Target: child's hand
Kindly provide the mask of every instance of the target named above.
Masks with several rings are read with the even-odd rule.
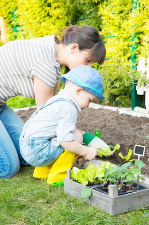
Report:
[[[89,160],[91,160],[95,158],[95,156],[100,152],[98,150],[92,147],[86,147],[86,151],[85,158]]]
[[[78,155],[76,155],[76,162],[79,163],[83,163],[84,161],[84,156]]]

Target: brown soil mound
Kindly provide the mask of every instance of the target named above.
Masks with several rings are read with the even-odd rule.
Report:
[[[129,115],[123,114],[119,114],[118,112],[105,109],[97,109],[87,108],[78,113],[77,128],[85,131],[94,134],[95,129],[99,129],[101,137],[108,145],[113,145],[120,144],[120,152],[125,156],[130,148],[133,150],[135,144],[145,145],[146,149],[145,150],[145,156],[140,158],[146,165],[146,167],[142,169],[143,174],[149,176],[149,160],[148,162],[149,154],[149,138],[145,137],[149,135],[149,118],[143,117],[134,117]],[[25,123],[27,121],[35,110],[35,109],[31,108],[27,110],[21,110],[16,113],[20,116]],[[119,165],[125,162],[118,156],[119,150],[114,155],[109,157],[102,157],[103,160],[107,160],[115,164]],[[133,154],[131,158],[138,158]],[[142,137],[138,137],[136,133],[140,134]]]

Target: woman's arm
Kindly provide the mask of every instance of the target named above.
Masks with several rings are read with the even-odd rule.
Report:
[[[53,88],[55,89],[52,89],[46,85],[41,81],[35,77],[34,78],[34,86],[35,94],[36,106],[38,107],[45,102],[50,98],[53,97],[54,94],[57,89]],[[58,85],[57,83],[56,86]]]
[[[54,88],[54,95],[58,94],[57,93],[58,87],[58,81]]]

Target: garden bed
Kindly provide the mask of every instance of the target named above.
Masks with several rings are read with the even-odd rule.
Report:
[[[125,156],[130,148],[133,150],[135,144],[140,144],[145,145],[146,149],[145,150],[145,156],[140,158],[146,165],[142,170],[142,174],[149,176],[149,160],[148,162],[149,154],[149,138],[146,138],[146,136],[149,136],[149,118],[143,117],[134,117],[129,115],[123,114],[119,114],[118,112],[105,109],[97,109],[87,108],[78,113],[77,128],[94,134],[95,128],[100,130],[101,137],[107,144],[112,145],[120,144],[120,150]],[[107,157],[103,157],[101,158],[97,156],[96,159],[101,159],[105,161],[107,160],[112,163],[119,165],[123,164],[125,162],[118,155],[119,151],[116,151],[113,156]],[[35,110],[34,108],[31,108],[27,110],[21,110],[16,113],[22,118],[25,123],[27,121]],[[133,155],[133,159],[138,157]],[[141,137],[136,134],[137,132]]]

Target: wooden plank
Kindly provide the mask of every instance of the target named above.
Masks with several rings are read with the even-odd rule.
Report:
[[[95,207],[110,213],[110,214],[112,213],[113,199],[107,195],[103,195],[105,194],[99,192],[95,190],[92,190],[92,194],[89,198],[86,199],[82,199],[82,201],[83,201],[94,206]],[[80,184],[70,180],[66,178],[65,180],[64,178],[64,189],[65,193],[66,193],[74,197],[81,199],[81,192],[84,187],[84,186]]]
[[[140,208],[144,205],[145,205],[149,206],[149,189],[142,190],[140,191],[127,194],[118,196],[116,197],[112,197],[96,190],[92,189],[92,194],[89,198],[85,199],[82,199],[82,202],[83,201],[109,213],[112,215],[115,215],[133,210],[139,208]],[[79,183],[73,181],[69,179],[70,177],[70,175],[68,175],[69,178],[64,179],[64,191],[71,196],[81,199],[81,192],[84,187],[84,186]]]

